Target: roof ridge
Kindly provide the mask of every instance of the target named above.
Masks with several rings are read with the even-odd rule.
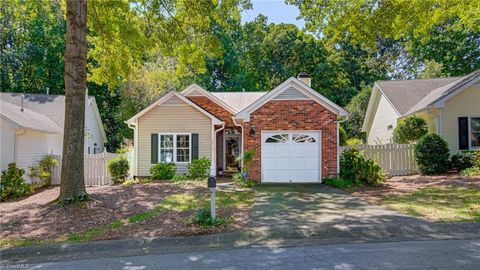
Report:
[[[447,79],[462,78],[467,76],[471,74],[466,74],[468,75],[458,76],[443,77],[429,78],[424,78],[408,79],[390,80],[380,80],[375,82],[400,82],[413,81],[426,80],[430,80]]]

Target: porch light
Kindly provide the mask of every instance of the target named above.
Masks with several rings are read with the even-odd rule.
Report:
[[[252,128],[250,128],[249,134],[251,138],[254,138],[255,136],[255,130],[252,126]]]

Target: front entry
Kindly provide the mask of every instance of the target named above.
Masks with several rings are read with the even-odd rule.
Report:
[[[224,132],[224,148],[225,146],[224,156],[225,172],[232,173],[240,171],[240,164],[238,160],[240,155],[241,143],[241,135],[239,131],[234,129],[226,129]]]

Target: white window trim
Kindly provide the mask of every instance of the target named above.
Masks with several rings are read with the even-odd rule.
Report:
[[[191,162],[192,154],[192,133],[158,133],[158,156],[159,162],[163,162],[161,160],[161,148],[162,150],[161,143],[161,135],[172,135],[173,137],[173,163],[178,164],[188,164]],[[188,135],[189,137],[189,156],[188,161],[184,162],[178,162],[177,159],[177,135]]]
[[[471,138],[472,132],[472,118],[480,118],[480,116],[468,116],[468,144],[469,146],[468,150],[479,150],[480,148],[480,146],[472,146],[472,136]]]

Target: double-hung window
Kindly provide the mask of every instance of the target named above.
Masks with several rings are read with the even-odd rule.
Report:
[[[159,139],[160,140],[159,145],[160,145],[159,150],[160,162],[167,163],[175,162],[178,163],[186,163],[190,162],[191,154],[191,134],[160,134]]]
[[[470,145],[472,149],[480,148],[480,117],[471,117],[470,120]]]

